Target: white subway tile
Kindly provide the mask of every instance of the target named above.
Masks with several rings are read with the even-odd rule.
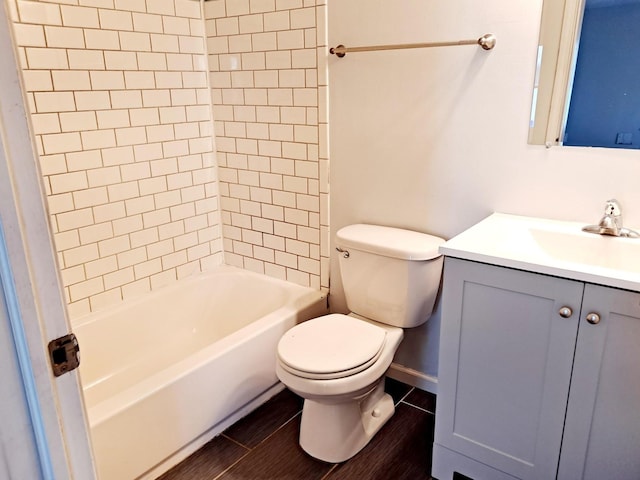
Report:
[[[231,17],[220,18],[216,20],[216,27],[217,35],[219,36],[236,35],[240,33],[239,28],[239,22],[237,17],[229,16]]]
[[[150,142],[142,145],[137,145],[133,147],[135,159],[137,161],[141,161],[154,160],[159,159],[163,157],[162,147],[161,143],[155,143],[148,141]],[[148,136],[148,130],[147,133]]]
[[[124,202],[116,202],[108,204],[93,207],[93,212],[96,223],[97,222],[111,221],[116,219],[121,218],[126,216],[126,212],[124,206]]]
[[[110,202],[116,202],[133,198],[140,196],[139,186],[137,181],[133,180],[135,181],[123,182],[114,184],[107,186],[107,189]],[[128,219],[133,218],[131,217],[127,217]],[[123,231],[118,234],[124,233]]]
[[[314,27],[316,26],[316,11],[315,7],[308,7],[310,8],[297,9],[290,12],[291,29],[298,29]]]
[[[143,90],[142,93],[143,106],[148,108],[151,107],[159,107],[171,105],[170,94],[169,90],[157,90]]]
[[[250,9],[251,13],[262,13],[276,10],[275,9],[275,0],[250,0]]]
[[[151,211],[153,211],[155,208],[154,200],[152,194],[147,196],[141,197],[125,200],[125,205],[128,216],[134,215]]]
[[[84,151],[69,153],[66,154],[66,161],[69,171],[77,171],[86,170],[94,168],[98,168],[102,166],[102,158],[99,150],[93,150],[91,151]]]
[[[167,70],[166,56],[162,53],[137,52],[138,62],[138,70],[151,70],[150,74],[154,75],[154,71],[158,71]],[[129,72],[125,72],[125,74]]]
[[[276,32],[267,32],[265,33],[256,33],[252,34],[252,47],[254,52],[276,50],[277,48],[277,36]]]
[[[262,14],[256,14],[254,15],[247,15],[239,17],[239,33],[244,34],[258,33],[264,31],[264,18]]]
[[[61,127],[58,115],[57,113],[48,113],[44,114],[31,114],[32,126],[36,135],[54,133],[61,133]]]
[[[74,132],[72,133],[64,133],[44,135],[42,137],[43,146],[45,154],[49,155],[58,153],[62,153],[78,151],[82,149],[82,146],[79,133]]]
[[[285,49],[299,49],[304,48],[304,30],[287,30],[277,32],[277,41],[278,49],[282,50]],[[315,54],[315,50],[313,50],[314,56]]]
[[[127,90],[144,89],[155,89],[155,78],[153,72],[145,71],[128,71],[124,72],[125,84]]]
[[[96,121],[96,116],[95,112],[62,112],[60,115],[60,124],[63,132],[76,132],[84,130],[94,130],[98,128],[98,125]]]
[[[149,33],[135,32],[131,32],[119,31],[120,43],[122,50],[137,51],[151,51],[151,44],[150,37]]]
[[[30,92],[41,91],[53,91],[53,85],[50,71],[46,70],[23,70],[23,78],[26,91]]]
[[[190,23],[188,18],[169,16],[162,16],[163,24],[163,32],[167,34],[180,35],[190,35]]]
[[[81,132],[81,137],[83,149],[88,150],[103,148],[107,148],[116,146],[116,141],[113,130],[109,129],[105,130],[85,131]]]
[[[143,13],[134,13],[132,14],[134,29],[134,31],[140,32],[157,33],[163,33],[163,28],[162,17],[159,15]]]
[[[115,235],[119,236],[127,234],[138,231],[143,229],[143,222],[142,215],[133,215],[135,216],[126,217],[114,220],[112,223],[114,232]]]
[[[287,10],[301,8],[303,7],[303,1],[301,0],[276,0],[276,9],[279,10]]]
[[[92,29],[84,29],[84,36],[87,48],[91,49],[112,50],[120,50],[119,34],[115,31]]]
[[[115,166],[111,166],[102,168],[94,169],[87,171],[87,175],[89,182],[89,186],[92,187],[107,185],[121,182],[119,167]]]
[[[174,35],[160,34],[151,34],[151,47],[154,52],[163,52],[176,53],[180,52],[178,36]]]
[[[100,129],[109,129],[123,127],[128,127],[130,123],[128,110],[124,109],[118,110],[102,110],[96,112],[97,117],[98,125]]]
[[[113,237],[113,231],[111,222],[104,222],[106,223],[96,224],[81,228],[79,230],[80,239],[82,244],[95,244],[100,241],[108,239]]]
[[[167,53],[167,66],[168,70],[175,71],[194,71],[193,59],[191,54],[181,54]]]
[[[105,51],[104,55],[106,67],[109,70],[137,70],[137,60],[136,53],[132,52],[110,51]],[[122,72],[119,72],[122,76]]]
[[[124,10],[140,12],[146,12],[146,4],[145,0],[115,0],[115,6],[116,10]]]
[[[146,212],[142,215],[145,228],[149,228],[169,223],[170,221],[170,214],[168,208],[161,208],[150,212]],[[158,256],[166,253],[163,247],[163,252],[154,254],[149,250],[149,256],[150,258]],[[166,244],[163,244],[165,248],[166,248]]]
[[[210,19],[215,18],[222,17],[226,16],[226,9],[225,0],[209,0],[204,3],[204,8],[205,18]]]
[[[89,245],[81,246],[63,251],[64,262],[66,267],[72,267],[98,259],[98,250],[95,244],[91,244]]]
[[[102,277],[99,277],[92,279],[69,286],[70,301],[73,302],[80,300],[99,293],[104,291],[104,287]]]
[[[173,16],[175,13],[175,0],[152,0],[147,2],[146,7],[147,12],[156,14]]]
[[[204,43],[202,38],[189,36],[179,36],[179,48],[181,53],[186,53],[199,54],[204,53]]]
[[[99,50],[83,50],[71,49],[67,51],[69,67],[71,69],[86,70],[105,70],[105,65],[103,51]]]
[[[69,64],[66,50],[54,48],[39,48],[27,47],[25,50],[27,62],[30,69],[65,69],[69,68]]]
[[[115,134],[118,147],[119,146],[130,145],[143,144],[147,142],[146,132],[145,127],[129,127],[127,128],[122,128],[116,129]]]
[[[46,37],[46,46],[50,48],[85,48],[85,42],[82,28],[63,27],[55,26],[45,26],[44,29]]]
[[[316,66],[317,55],[315,49],[301,49],[299,50],[293,50],[291,53],[291,64],[292,68],[315,68]]]
[[[141,91],[132,90],[128,91],[123,90],[121,91],[111,91],[107,93],[110,95],[111,100],[111,104],[112,108],[117,109],[139,108],[143,106],[142,101],[142,95]]]
[[[62,232],[68,230],[77,229],[94,223],[91,207],[86,209],[77,209],[71,212],[61,213],[56,215],[56,220],[59,231]],[[72,266],[65,260],[65,266]]]
[[[132,265],[146,260],[146,256],[144,252],[144,248],[119,253],[117,256],[120,269],[118,271],[103,275],[105,289],[109,290],[123,285],[135,280]]]
[[[45,25],[62,25],[62,19],[60,11],[60,6],[55,4],[48,4],[43,2],[25,1],[18,1],[17,3],[20,21],[24,23],[29,23]]]
[[[156,125],[160,123],[160,119],[158,111],[158,108],[144,108],[142,109],[131,109],[129,112],[132,127],[133,126],[139,126]]]
[[[146,127],[147,141],[153,144],[158,142],[174,140],[175,136],[174,131],[171,125],[154,125]],[[154,146],[152,152],[157,152],[157,146]],[[136,158],[138,158],[138,154],[136,152]]]
[[[127,11],[106,9],[99,9],[99,17],[101,28],[111,30],[133,30],[133,22],[131,13]]]
[[[100,257],[105,257],[127,251],[130,247],[129,235],[122,235],[122,236],[111,238],[113,239],[104,240],[98,243],[98,248],[100,253]]]
[[[235,35],[228,37],[229,52],[233,53],[252,52],[251,35]]]
[[[51,72],[53,81],[54,89],[57,91],[68,91],[91,90],[91,85],[88,71],[71,71],[67,70],[57,71],[55,70]]]
[[[67,5],[62,5],[60,6],[62,17],[63,25],[75,27],[96,28],[100,27],[98,12],[96,8]]]
[[[159,241],[158,231],[156,227],[148,229],[137,231],[130,234],[131,244],[133,248],[145,245]]]
[[[290,27],[289,11],[276,11],[278,12],[264,13],[264,30],[269,31],[288,30]]]
[[[174,88],[182,88],[182,72],[155,72],[156,87],[161,89]]]
[[[193,18],[200,19],[201,15],[200,6],[200,2],[189,0],[176,0],[175,7],[175,11],[177,16]]]
[[[111,108],[112,104],[109,96],[109,92],[105,91],[79,91],[74,93],[76,108],[78,111],[93,110],[103,110]]]
[[[143,179],[151,177],[151,173],[150,166],[148,162],[142,162],[138,163],[130,164],[120,166],[122,180],[125,182]]]
[[[117,71],[92,71],[90,72],[91,85],[93,90],[109,90],[124,89],[125,87],[123,72]]]

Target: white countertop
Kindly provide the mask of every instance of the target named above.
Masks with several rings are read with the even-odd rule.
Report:
[[[636,291],[640,291],[640,239],[614,237],[582,232],[583,223],[552,220],[499,213],[495,213],[440,246],[439,252],[447,256],[486,263]]]

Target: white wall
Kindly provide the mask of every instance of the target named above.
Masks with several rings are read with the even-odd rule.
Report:
[[[622,203],[626,225],[640,227],[640,152],[566,147],[547,148],[527,145],[528,120],[542,0],[427,2],[423,0],[352,0],[348,2],[329,2],[328,22],[330,46],[340,44],[350,46],[450,40],[476,38],[489,31],[498,37],[497,47],[489,53],[473,46],[351,54],[342,59],[329,59],[331,191],[331,236],[342,226],[358,221],[409,228],[450,238],[494,211],[594,223],[600,218],[605,200],[614,196]],[[437,313],[425,326],[409,331],[395,361],[428,374],[437,375],[437,339],[440,319]],[[345,310],[335,254],[331,266],[331,299],[334,310]]]

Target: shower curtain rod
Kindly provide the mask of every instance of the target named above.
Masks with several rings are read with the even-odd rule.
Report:
[[[493,49],[496,43],[496,37],[492,34],[486,34],[478,39],[443,42],[417,43],[390,45],[381,45],[354,47],[347,47],[343,45],[339,45],[335,47],[330,48],[329,52],[341,58],[348,53],[352,53],[369,51],[390,50],[437,47],[471,45],[479,45],[485,50],[489,50]]]

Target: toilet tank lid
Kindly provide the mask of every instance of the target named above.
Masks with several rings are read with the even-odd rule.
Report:
[[[437,248],[445,242],[443,238],[423,233],[391,227],[363,224],[354,224],[339,229],[336,234],[336,242],[339,247],[353,249],[384,256],[406,260],[429,260],[440,256]]]

